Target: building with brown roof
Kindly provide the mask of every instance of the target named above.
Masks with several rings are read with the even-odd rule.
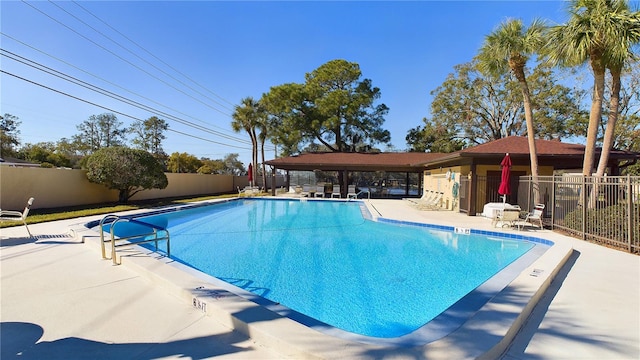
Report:
[[[419,197],[428,192],[436,192],[443,193],[438,205],[445,209],[467,212],[473,216],[479,204],[496,201],[501,169],[500,162],[508,152],[512,161],[512,195],[508,200],[513,203],[519,203],[517,198],[519,177],[531,175],[527,137],[511,136],[451,153],[309,153],[266,161],[275,168],[288,171],[345,171],[349,174],[346,178],[349,184],[354,184],[370,193],[372,197]],[[536,144],[539,166],[539,176],[553,175],[559,171],[570,172],[581,172],[585,147],[584,145],[537,139]],[[609,175],[618,175],[621,168],[621,162],[632,163],[640,159],[640,153],[618,150],[612,150],[609,159]],[[369,177],[357,176],[357,173],[376,173],[380,176]],[[596,159],[601,151],[596,150]]]
[[[309,153],[266,161],[266,164],[278,169],[287,171],[287,184],[304,185],[308,180],[293,179],[289,172],[298,171],[311,171],[316,173],[337,172],[341,171],[346,172],[346,184],[341,184],[342,196],[346,197],[347,184],[355,184],[359,191],[367,192],[367,196],[376,197],[420,197],[424,163],[436,159],[443,155],[436,153],[354,153],[324,152],[322,153]],[[334,177],[333,181],[337,184],[339,177]]]
[[[498,192],[501,170],[500,164],[506,153],[510,155],[512,164],[511,171],[511,193],[506,200],[514,204],[527,203],[527,199],[519,199],[518,195],[528,191],[519,191],[520,176],[531,176],[529,149],[527,137],[511,136],[440,156],[424,163],[424,190],[443,191],[443,206],[449,209],[462,211],[473,215],[482,210],[482,204],[501,201]],[[581,173],[585,149],[584,145],[565,143],[540,139],[536,139],[536,148],[538,159],[538,175],[549,176],[562,172]],[[618,150],[612,150],[609,157],[608,175],[619,175],[622,162],[630,164],[640,160],[640,153]],[[451,180],[446,180],[447,173],[458,174],[464,178],[456,181],[457,185]],[[600,154],[600,149],[596,149],[596,163]],[[530,208],[532,204],[525,204],[525,208]],[[454,187],[459,187],[459,191],[454,191]]]
[[[530,157],[527,137],[511,136],[447,154],[443,154],[435,160],[426,162],[427,169],[449,166],[471,165],[471,171],[473,171],[473,165],[498,165],[506,153],[510,154],[514,166],[520,165],[529,167]],[[543,171],[552,176],[553,170],[563,170],[582,169],[583,159],[585,149],[584,145],[566,143],[555,141],[535,139],[536,148],[541,175]],[[637,159],[640,154],[628,151],[612,150],[609,159],[609,175],[618,175],[621,161]],[[596,149],[596,159],[600,154],[600,149]]]

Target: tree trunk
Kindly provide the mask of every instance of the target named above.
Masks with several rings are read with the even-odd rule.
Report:
[[[598,129],[601,118],[603,96],[604,92],[604,85],[605,69],[602,65],[602,59],[594,59],[592,56],[591,63],[594,75],[594,90],[592,104],[590,111],[589,123],[588,127],[583,167],[583,176],[590,176],[592,173],[595,161],[595,151]]]
[[[583,176],[591,176],[594,167],[595,159],[595,152],[598,130],[601,119],[602,105],[604,90],[605,67],[603,66],[601,57],[597,57],[591,56],[591,64],[594,74],[594,90],[587,134],[583,166]],[[594,208],[596,203],[597,193],[593,187],[589,193],[588,208]]]
[[[613,142],[615,133],[615,128],[618,116],[619,104],[620,99],[621,79],[620,81],[621,73],[620,69],[610,69],[612,77],[612,91],[610,100],[608,120],[605,131],[602,149],[596,175],[599,177],[603,176],[607,167],[610,152],[613,146]]]
[[[607,168],[610,152],[613,146],[613,142],[615,134],[616,121],[617,123],[620,95],[621,83],[620,79],[621,75],[621,69],[610,69],[612,77],[612,90],[610,100],[608,119],[605,131],[604,138],[599,161],[593,185],[592,196],[590,197],[589,208],[594,208],[596,205],[597,199],[600,189],[600,184]]]
[[[254,182],[254,184],[249,184],[254,187],[257,180],[256,174],[258,173],[258,144],[257,137],[255,131],[255,129],[251,129],[249,132],[252,144],[252,163],[253,163],[251,176]]]
[[[129,190],[127,189],[120,189],[119,191],[118,202],[121,204],[125,204],[128,202],[129,196]]]
[[[261,155],[262,163],[261,161],[262,170],[263,188],[265,192],[267,188],[266,169],[265,160],[265,156],[264,147],[265,139],[261,139],[260,142],[261,151]],[[274,184],[272,184],[273,188]]]
[[[535,135],[533,123],[533,114],[531,104],[529,88],[525,77],[523,68],[518,68],[516,76],[519,80],[523,97],[523,103],[524,105],[528,144],[530,156],[531,176],[532,176],[533,192],[534,203],[537,204],[541,203],[540,189],[538,175],[538,166],[537,151],[535,143]]]

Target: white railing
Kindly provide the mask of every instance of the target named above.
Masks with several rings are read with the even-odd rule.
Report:
[[[113,214],[111,214],[104,217],[99,224],[102,259],[109,259],[106,255],[106,251],[105,242],[111,242],[111,259],[114,265],[119,265],[116,258],[116,248],[137,245],[154,242],[156,253],[158,250],[158,241],[167,240],[167,245],[166,252],[168,257],[170,257],[170,236],[169,231],[165,228],[152,224],[133,219],[121,217]],[[142,226],[151,229],[151,232],[122,237],[117,237],[114,232],[115,226],[120,222],[127,222]],[[104,231],[103,227],[105,223],[110,224],[110,239],[105,241],[104,236]],[[114,220],[108,223],[107,220]]]

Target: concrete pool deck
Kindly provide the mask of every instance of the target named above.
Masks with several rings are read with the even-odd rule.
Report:
[[[286,330],[289,325],[280,319],[253,308],[241,308],[231,301],[225,305],[233,318],[208,308],[208,316],[163,281],[140,271],[139,266],[159,267],[159,262],[151,256],[125,257],[124,266],[113,266],[110,261],[101,260],[99,247],[95,241],[80,242],[68,232],[97,217],[29,225],[37,239],[27,239],[24,227],[0,229],[0,282],[1,358],[100,358],[104,359],[209,358],[259,359],[336,357],[345,358],[462,358],[456,355],[474,353],[469,349],[483,349],[488,338],[495,338],[497,333],[478,322],[474,331],[430,352],[417,352],[406,349],[392,350],[328,339],[328,335],[307,333],[296,327]],[[548,239],[574,249],[514,339],[507,346],[503,359],[636,359],[640,357],[640,257],[563,236],[549,231],[505,231]],[[370,208],[384,218],[492,230],[491,220],[443,211],[420,211],[401,200],[371,200]],[[289,333],[313,350],[291,349],[284,340],[268,338],[270,327]],[[202,289],[204,297],[226,300],[223,292],[206,293],[207,289]],[[254,319],[250,327],[238,319]],[[519,303],[517,298],[505,298],[505,302]]]

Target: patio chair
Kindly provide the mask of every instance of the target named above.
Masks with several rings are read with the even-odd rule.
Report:
[[[436,210],[441,209],[441,201],[445,193],[441,192],[434,192],[432,196],[429,198],[425,200],[418,200],[416,203],[418,209],[423,210]]]
[[[333,189],[332,191],[331,198],[338,197],[336,198],[341,198],[341,190],[340,185],[333,185]]]
[[[436,192],[432,190],[425,190],[422,197],[418,200],[422,201],[431,202],[432,199],[436,196]]]
[[[308,184],[304,184],[302,188],[302,190],[300,194],[304,197],[308,197],[310,194],[311,190],[311,186]]]
[[[502,228],[506,225],[513,227],[518,227],[520,230],[520,211],[517,209],[504,209],[499,211],[492,221],[492,226],[496,227],[498,223],[502,223]]]
[[[426,203],[426,205],[439,206],[444,195],[444,193],[442,192],[434,192],[434,196],[429,200]]]
[[[28,228],[26,221],[30,208],[33,203],[34,199],[32,196],[28,201],[22,213],[18,211],[4,210],[0,210],[0,221],[21,221],[25,226],[29,235],[29,237],[33,237]]]
[[[540,229],[544,228],[543,227],[543,222],[542,222],[545,205],[543,204],[536,204],[533,211],[527,215],[525,219],[525,223],[530,223],[533,225],[532,221],[538,221],[540,225]]]
[[[324,185],[317,185],[316,190],[314,196],[317,197],[324,197]]]
[[[348,185],[348,189],[347,198],[349,199],[354,198],[352,199],[357,199],[356,186],[354,185]]]

